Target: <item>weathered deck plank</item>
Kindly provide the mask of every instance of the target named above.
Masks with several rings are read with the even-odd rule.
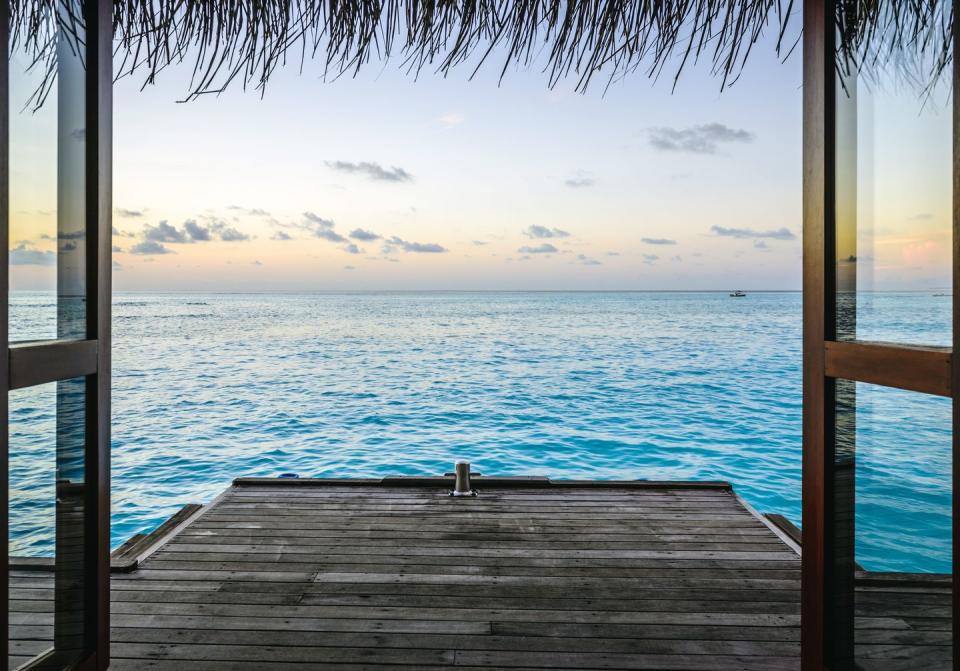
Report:
[[[113,668],[212,671],[259,669],[515,669],[799,669],[799,558],[723,485],[591,486],[532,480],[481,487],[480,498],[451,499],[442,480],[425,479],[412,485],[404,481],[329,484],[253,481],[236,486],[183,526],[133,572],[113,576]],[[949,653],[949,592],[933,584],[915,586],[880,585],[863,592],[857,608],[871,626],[859,636],[859,651],[871,669],[902,668],[912,654],[929,668],[939,668]],[[14,572],[10,595],[12,652],[22,661],[52,637],[53,578],[42,570]]]

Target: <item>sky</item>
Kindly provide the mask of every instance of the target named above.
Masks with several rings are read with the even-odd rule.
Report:
[[[762,39],[739,81],[724,91],[705,63],[686,70],[674,90],[671,76],[655,82],[640,73],[578,94],[575,79],[562,80],[551,90],[540,68],[511,68],[500,82],[498,64],[486,67],[471,81],[469,67],[443,77],[426,71],[412,78],[398,61],[370,65],[356,76],[326,82],[317,63],[279,70],[263,95],[237,87],[184,104],[190,70],[168,68],[152,87],[128,76],[115,85],[114,170],[114,285],[116,290],[145,291],[649,289],[654,290],[800,289],[801,270],[801,63],[797,52],[783,64],[776,56],[771,35]],[[949,285],[949,113],[946,95],[925,104],[895,88],[862,94],[857,102],[858,189],[854,240],[861,289],[927,289]],[[36,83],[15,57],[12,74],[11,282],[13,289],[47,289],[56,285],[56,99],[37,112],[18,109]]]

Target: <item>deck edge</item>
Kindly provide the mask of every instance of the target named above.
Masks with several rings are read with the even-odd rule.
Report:
[[[643,480],[555,480],[540,476],[503,477],[489,476],[476,476],[471,480],[476,487],[517,488],[542,488],[557,489],[570,488],[593,489],[701,489],[733,491],[732,484],[724,481],[665,481]],[[243,477],[233,480],[233,486],[240,487],[262,486],[275,487],[328,487],[332,486],[365,487],[451,487],[454,481],[453,477],[434,477],[400,476],[379,478],[275,478]]]
[[[188,504],[151,532],[135,543],[136,552],[131,552],[120,561],[111,561],[111,573],[131,573],[138,569],[143,562],[162,548],[182,531],[204,515],[214,507],[233,490],[232,486],[227,488],[206,505]]]
[[[802,555],[802,550],[800,545],[792,538],[790,534],[780,527],[766,515],[760,513],[734,491],[733,495],[739,504],[766,527],[789,548],[799,557]]]

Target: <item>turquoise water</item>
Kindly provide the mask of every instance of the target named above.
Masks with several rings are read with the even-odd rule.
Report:
[[[119,294],[114,305],[113,465],[113,543],[154,527],[184,503],[209,501],[236,477],[298,472],[302,477],[436,474],[449,471],[455,458],[468,458],[486,475],[536,474],[559,478],[719,479],[729,482],[758,511],[783,513],[799,523],[801,459],[801,299],[797,293],[752,293],[745,299],[731,299],[724,293],[350,293],[346,294]],[[938,571],[949,570],[950,402],[863,385],[858,391],[858,558],[869,569]],[[40,554],[51,551],[55,387],[15,391],[11,399],[11,465],[13,553]],[[949,298],[920,294],[873,294],[861,314],[862,331],[895,340],[934,343],[949,340]],[[13,339],[50,337],[55,330],[55,303],[48,294],[15,294],[11,311]],[[876,315],[897,315],[883,326]]]

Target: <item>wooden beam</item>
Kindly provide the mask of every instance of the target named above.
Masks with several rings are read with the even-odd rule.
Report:
[[[55,340],[51,341],[19,343],[9,346],[9,389],[17,389],[90,375],[97,372],[98,344],[97,340]]]
[[[9,34],[10,2],[1,2],[0,7],[0,348],[1,352],[7,348],[9,333],[8,319],[9,285],[9,150],[10,143],[9,120]],[[8,360],[0,356],[0,449],[0,539],[0,603],[9,605],[9,453]],[[9,606],[0,608],[0,630],[3,634],[0,644],[0,659],[9,660]]]
[[[824,375],[824,340],[834,336],[835,295],[833,282],[834,134],[835,103],[833,78],[834,40],[834,1],[804,2],[803,57],[803,373],[802,521],[801,664],[803,671],[822,671],[826,662],[827,628],[826,594],[828,575],[826,539],[830,520],[828,507],[832,462],[833,382]]]
[[[110,638],[111,376],[112,237],[113,75],[113,0],[96,0],[84,4],[87,15],[86,139],[86,144],[87,337],[99,343],[95,363],[96,374],[87,378],[86,401],[86,445],[84,462],[87,486],[85,505],[85,609],[87,645],[92,652],[91,669],[106,671],[110,664]]]
[[[874,384],[947,397],[951,397],[951,354],[948,348],[929,348],[883,343],[861,342],[838,342],[826,341],[824,345],[826,375],[830,377]]]

